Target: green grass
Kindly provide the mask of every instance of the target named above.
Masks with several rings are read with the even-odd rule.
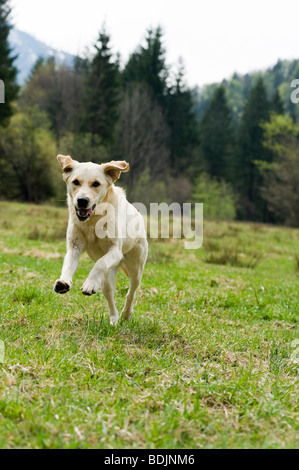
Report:
[[[293,340],[298,339],[299,285],[299,230],[244,223],[204,222],[204,247],[198,251],[184,250],[183,240],[151,241],[148,261],[137,299],[133,318],[128,322],[120,322],[116,328],[110,326],[106,302],[101,294],[90,298],[82,296],[80,288],[93,264],[83,255],[76,274],[72,291],[64,296],[53,293],[53,282],[59,277],[65,250],[66,209],[7,203],[2,203],[0,209],[1,254],[0,339],[5,343],[5,360],[0,366],[0,448],[295,448],[299,448],[298,365],[292,360]],[[118,309],[122,308],[128,284],[125,275],[119,272],[116,299]]]

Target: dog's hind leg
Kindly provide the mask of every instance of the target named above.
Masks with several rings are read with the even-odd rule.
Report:
[[[122,314],[123,318],[127,320],[130,318],[133,312],[133,306],[135,298],[136,292],[140,284],[148,252],[148,248],[146,239],[141,239],[136,247],[133,248],[130,252],[125,255],[124,259],[124,263],[128,272],[130,281],[130,285],[128,293],[127,293],[125,305]]]
[[[116,274],[117,268],[113,268],[113,269],[109,271],[107,275],[102,282],[101,289],[102,287],[102,292],[106,299],[108,303],[109,308],[110,322],[111,325],[116,325],[118,321],[119,317],[119,314],[116,308],[114,300],[114,297],[116,285]]]

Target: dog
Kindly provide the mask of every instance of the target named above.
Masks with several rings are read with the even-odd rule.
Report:
[[[95,263],[81,289],[83,294],[89,296],[95,294],[101,289],[108,303],[111,325],[116,325],[120,317],[115,305],[114,298],[116,284],[116,272],[120,267],[129,278],[130,284],[122,314],[123,318],[128,320],[132,314],[136,291],[141,281],[148,253],[148,246],[144,221],[142,216],[133,205],[128,202],[123,189],[114,185],[122,173],[128,172],[130,168],[128,163],[124,161],[113,161],[99,165],[91,162],[85,163],[79,163],[70,156],[58,155],[57,157],[67,187],[69,218],[67,233],[67,251],[64,261],[60,278],[54,283],[54,292],[64,294],[71,290],[73,277],[77,268],[80,254],[86,251],[90,257]]]

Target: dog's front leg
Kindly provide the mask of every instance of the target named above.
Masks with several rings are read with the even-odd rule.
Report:
[[[81,290],[84,295],[91,295],[96,294],[99,290],[105,277],[111,269],[116,268],[120,263],[123,257],[120,245],[113,245],[105,255],[96,262],[87,279],[83,285]]]
[[[72,280],[78,265],[79,257],[82,251],[82,250],[78,245],[72,244],[68,248],[64,261],[61,275],[60,279],[55,282],[54,287],[54,291],[58,293],[63,294],[67,292],[71,289],[72,285]]]

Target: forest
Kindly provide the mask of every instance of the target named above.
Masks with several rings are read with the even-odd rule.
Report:
[[[299,106],[291,102],[291,81],[299,77],[299,61],[278,61],[276,65],[260,73],[249,73],[243,76],[236,73],[228,80],[193,89],[188,86],[183,59],[179,58],[175,67],[169,65],[164,44],[164,32],[160,26],[147,30],[142,41],[131,54],[126,63],[112,50],[110,34],[103,25],[93,49],[83,58],[77,56],[72,67],[58,66],[54,59],[38,59],[23,87],[19,88],[16,81],[15,57],[9,47],[8,34],[11,28],[9,2],[0,0],[0,78],[5,84],[5,104],[0,104],[0,199],[39,203],[46,201],[56,205],[65,205],[65,192],[55,157],[57,153],[70,154],[74,159],[99,163],[111,160],[127,160],[132,170],[121,179],[131,201],[147,204],[154,202],[204,202],[204,218],[229,220],[236,219],[299,227]]]

